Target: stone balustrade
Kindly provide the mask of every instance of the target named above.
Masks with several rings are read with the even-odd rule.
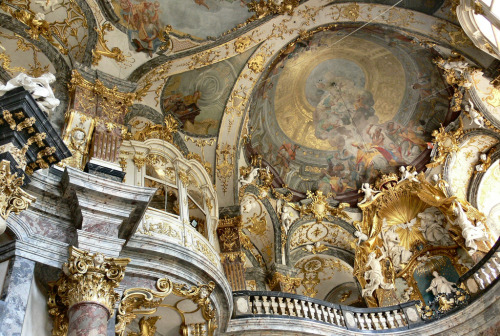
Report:
[[[279,292],[239,291],[233,293],[234,306],[233,319],[260,317],[285,317],[295,319],[306,319],[320,322],[344,329],[356,331],[395,331],[408,329],[423,323],[416,306],[419,301],[413,301],[394,306],[379,308],[358,308],[329,303],[304,296]]]
[[[142,221],[136,234],[150,236],[160,240],[179,245],[207,259],[221,271],[222,267],[219,255],[215,249],[204,236],[189,224],[183,223],[178,216],[162,211],[150,208],[146,212]]]
[[[500,238],[489,252],[485,256],[485,257],[459,279],[458,284],[461,285],[463,284],[473,298],[477,297],[494,285],[498,281],[500,273]]]

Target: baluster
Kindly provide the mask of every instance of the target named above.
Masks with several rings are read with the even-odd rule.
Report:
[[[366,324],[367,324],[368,330],[371,330],[376,329],[374,322],[371,317],[370,314],[366,313],[363,313]]]
[[[260,296],[255,296],[255,302],[257,314],[261,314],[263,313],[262,306],[262,301]]]
[[[335,324],[334,318],[334,314],[332,313],[332,309],[333,308],[329,307],[324,308],[326,309],[326,314],[328,318],[328,322],[331,324]]]
[[[251,310],[252,314],[256,314],[257,312],[255,302],[255,296],[250,296],[249,299],[251,307]]]
[[[361,314],[359,313],[354,313],[353,316],[354,316],[356,321],[357,321],[357,324],[359,329],[363,329],[363,330],[367,328],[365,328],[364,319],[361,318]]]
[[[489,260],[492,260],[493,263],[498,272],[500,272],[500,267],[499,258],[496,256],[491,256],[493,257]]]
[[[479,270],[483,277],[486,283],[486,285],[492,284],[491,283],[491,279],[489,275],[484,267],[484,266]]]
[[[474,273],[473,278],[474,276],[474,278],[478,284],[481,290],[484,290],[485,287],[484,282],[480,277],[478,273]]]
[[[333,311],[335,321],[334,323],[338,326],[344,326],[343,322],[341,318],[343,317],[338,310],[334,308]]]
[[[317,318],[315,318],[319,321],[323,321],[322,310],[321,310],[319,305],[316,303],[313,304],[314,308]]]
[[[398,310],[394,310],[396,311],[393,311],[397,323],[397,327],[401,327],[405,326],[405,323],[403,317],[399,311]]]
[[[284,304],[283,299],[282,297],[278,297],[277,300],[278,301],[279,313],[280,315],[285,316],[287,315],[286,309],[286,305]]]
[[[270,296],[271,302],[271,313],[275,315],[279,315],[278,308],[278,304],[276,298],[277,297],[272,296],[271,298]]]
[[[296,312],[296,316],[300,317],[304,317],[303,314],[302,308],[298,300],[294,298],[293,301],[294,309]]]
[[[394,319],[393,314],[392,316],[391,312],[387,311],[385,312],[384,312],[386,316],[387,320],[387,322],[389,326],[390,329],[395,328]]]
[[[290,316],[297,316],[296,311],[295,313],[294,305],[291,300],[293,299],[289,298],[286,298],[287,308],[288,306],[288,311]]]
[[[306,302],[307,301],[301,300],[300,303],[302,307],[303,315],[304,318],[308,318],[309,316],[309,309]]]
[[[493,278],[494,279],[496,279],[498,277],[498,273],[494,266],[492,261],[490,259],[485,265],[487,269]]]
[[[379,320],[376,314],[374,313],[370,313],[371,320],[373,324],[373,326],[375,330],[381,330],[382,328]]]
[[[262,296],[262,302],[263,300],[262,304],[264,309],[265,314],[270,314],[269,307],[270,304],[268,300],[268,296]]]
[[[377,314],[381,325],[382,329],[388,329],[387,322],[386,318],[384,317],[382,312],[378,312]]]
[[[329,307],[323,306],[321,306],[322,314],[323,312],[324,322],[331,323],[331,317],[328,310]]]
[[[311,302],[307,301],[307,305],[309,309],[310,318],[313,319],[315,319],[315,310],[314,310],[312,305]]]

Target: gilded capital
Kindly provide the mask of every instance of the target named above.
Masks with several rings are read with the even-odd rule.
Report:
[[[64,263],[62,268],[63,272],[59,280],[50,284],[51,288],[49,295],[49,313],[54,316],[55,325],[53,334],[58,336],[57,329],[64,330],[67,319],[67,311],[76,304],[84,302],[91,302],[102,305],[107,308],[110,316],[112,315],[114,306],[117,299],[117,293],[113,290],[118,286],[124,276],[126,266],[131,260],[127,258],[112,258],[106,257],[100,253],[91,253],[71,246],[68,262]],[[56,328],[59,324],[60,328]]]
[[[23,185],[24,177],[18,177],[16,173],[12,175],[10,168],[10,161],[2,160],[0,163],[0,217],[6,220],[10,213],[11,212],[18,214],[23,210],[27,209],[30,204],[36,200],[36,198],[30,195],[20,188]],[[0,235],[6,229],[0,227]]]

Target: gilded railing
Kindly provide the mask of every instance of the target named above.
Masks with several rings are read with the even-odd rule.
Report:
[[[203,235],[189,224],[182,223],[178,216],[162,211],[151,208],[149,208],[146,213],[137,232],[140,235],[147,235],[163,241],[179,245],[207,259],[218,268],[222,270],[219,254]]]

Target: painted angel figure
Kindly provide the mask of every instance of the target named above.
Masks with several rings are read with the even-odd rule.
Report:
[[[362,201],[357,204],[361,204],[372,201],[373,200],[375,195],[381,191],[372,190],[369,183],[363,183],[360,191],[358,191],[358,193],[362,192],[364,193],[364,197]]]
[[[455,284],[449,281],[438,273],[437,271],[433,271],[433,274],[434,278],[431,282],[430,286],[426,290],[426,292],[432,291],[433,295],[436,296],[439,294],[449,294],[453,292],[456,292],[456,289],[452,287],[456,285]]]
[[[260,169],[258,168],[253,168],[246,178],[242,176],[242,177],[239,178],[239,182],[243,185],[251,184],[255,179]]]

